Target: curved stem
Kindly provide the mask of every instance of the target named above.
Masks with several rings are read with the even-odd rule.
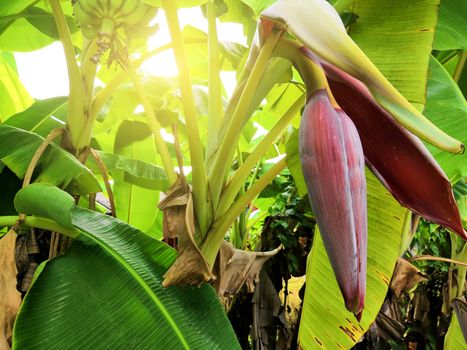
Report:
[[[249,76],[229,124],[228,128],[221,144],[215,157],[213,165],[209,175],[209,184],[212,200],[213,208],[217,208],[219,201],[221,190],[224,183],[225,177],[230,166],[234,151],[244,123],[248,116],[245,115],[249,107],[252,98],[262,76],[268,65],[267,64],[275,46],[282,33],[279,31],[271,33],[261,50]]]
[[[168,149],[166,143],[162,140],[161,131],[161,127],[157,119],[154,111],[138,75],[132,67],[128,67],[128,72],[134,85],[137,94],[144,108],[145,112],[147,116],[148,124],[150,128],[154,138],[157,150],[162,160],[164,168],[166,172],[170,185],[172,185],[177,181],[177,177],[171,157]]]
[[[183,40],[179,25],[176,4],[173,0],[162,0],[161,3],[166,15],[170,33],[172,40],[175,59],[179,73],[179,79],[182,98],[182,102],[185,115],[192,170],[192,174],[194,207],[199,227],[202,235],[206,232],[206,210],[207,190],[206,171],[203,153],[203,147],[200,139],[196,111],[192,89],[191,80],[188,67]]]
[[[29,185],[32,177],[33,172],[40,158],[49,144],[57,137],[63,134],[64,130],[65,129],[59,128],[52,130],[46,138],[38,148],[32,158],[29,164],[24,177],[22,186],[23,188]]]
[[[100,171],[103,178],[106,189],[109,199],[111,211],[111,216],[116,217],[115,203],[114,199],[113,192],[110,185],[108,174],[106,167],[98,153],[93,149],[91,147],[90,151],[98,166]]]
[[[268,133],[264,137],[251,154],[246,159],[242,165],[238,169],[227,184],[224,191],[221,196],[218,209],[216,211],[216,218],[224,214],[233,202],[237,194],[248,177],[251,171],[266,152],[271,145],[280,135],[285,128],[303,105],[304,99],[304,95],[300,95],[297,99],[282,117]]]
[[[282,159],[275,164],[244,193],[229,209],[225,214],[214,222],[209,231],[204,242],[201,245],[200,249],[209,266],[213,266],[215,259],[217,255],[224,236],[228,229],[239,215],[254,198],[259,195],[264,188],[287,166],[285,158],[284,156]]]
[[[435,261],[439,261],[456,264],[462,266],[467,267],[467,263],[455,260],[448,258],[438,257],[427,255],[419,255],[421,256],[416,256],[409,259],[407,260],[411,262],[414,261],[426,260]]]
[[[22,223],[29,227],[33,227],[54,232],[59,232],[71,238],[75,238],[79,236],[81,232],[76,229],[69,229],[65,228],[53,221],[48,219],[37,217],[31,216],[27,216]],[[0,227],[10,226],[14,226],[18,219],[18,216],[0,216]]]

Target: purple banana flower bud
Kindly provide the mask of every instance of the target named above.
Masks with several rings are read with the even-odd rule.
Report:
[[[326,90],[320,89],[313,93],[309,99],[301,119],[300,132],[300,158],[312,208],[328,255],[344,299],[346,308],[360,319],[364,304],[366,281],[367,223],[366,184],[364,168],[365,161],[359,136],[351,119],[341,110],[332,106]]]

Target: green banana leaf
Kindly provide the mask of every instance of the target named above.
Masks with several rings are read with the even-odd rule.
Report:
[[[149,162],[131,158],[122,155],[97,151],[108,172],[113,176],[117,172],[122,171],[125,182],[145,188],[154,190],[165,191],[168,187],[168,182],[166,174],[163,168]],[[99,173],[99,169],[94,159],[88,158],[87,166],[95,173]]]
[[[235,335],[214,291],[210,285],[199,287],[177,287],[163,288],[161,284],[165,272],[175,259],[175,251],[163,243],[153,239],[127,224],[109,216],[76,207],[61,215],[67,217],[81,233],[66,255],[48,262],[32,286],[24,300],[15,324],[13,339],[13,349],[57,350],[74,349],[236,349],[240,348]],[[18,210],[33,212],[49,204],[41,200],[44,193],[51,190],[44,184],[35,184],[19,192],[15,200]],[[68,193],[55,193],[55,206],[69,203]],[[39,212],[44,213],[45,207]]]
[[[277,0],[242,0],[242,2],[246,4],[252,9],[256,16],[258,16],[261,12],[263,10],[274,3]]]
[[[367,170],[368,206],[368,242],[367,283],[365,305],[361,321],[357,321],[353,314],[345,309],[344,301],[340,292],[320,236],[316,234],[307,263],[307,282],[299,333],[299,344],[304,349],[313,349],[317,348],[332,349],[350,349],[369,328],[374,321],[384,301],[397,259],[403,231],[408,210],[400,206],[372,174]]]
[[[0,49],[5,51],[28,52],[40,49],[53,43],[55,39],[43,33],[33,25],[25,18],[20,18],[11,23],[7,28],[0,36]]]
[[[356,0],[352,12],[358,15],[357,21],[350,26],[349,33],[352,38],[385,76],[397,89],[407,99],[418,108],[422,109],[425,104],[426,92],[425,88],[427,79],[428,62],[433,40],[433,33],[436,25],[439,0],[429,0],[419,1],[415,3],[404,0],[394,0],[389,2],[385,0]]]
[[[33,181],[50,183],[65,188],[74,194],[86,194],[100,192],[100,187],[97,181],[91,172],[75,158],[69,153],[52,143],[47,148],[39,160],[33,177]],[[9,169],[15,173],[18,178],[22,179],[36,150],[43,143],[44,138],[34,133],[6,125],[0,125],[0,159]]]
[[[453,350],[464,349],[466,345],[466,342],[463,335],[459,322],[455,313],[453,313],[450,325],[445,337],[444,342],[444,350]]]
[[[136,177],[124,170],[115,169],[111,171],[114,182],[113,186],[116,208],[116,213],[118,218],[143,231],[147,232],[152,226],[160,213],[157,207],[159,200],[161,187],[157,185],[155,180],[148,179],[148,181],[141,180],[136,182],[143,182],[145,186],[141,186],[135,183]],[[115,136],[114,149],[114,154],[122,156],[140,163],[154,161],[156,152],[153,137],[146,137],[147,125],[134,121],[126,120],[120,126]],[[164,176],[163,170],[153,165],[155,171],[159,170],[159,175]],[[165,179],[164,183],[160,183],[165,191],[168,184]],[[137,128],[138,124],[145,128]],[[158,175],[154,171],[151,175]],[[148,186],[151,182],[153,186]]]
[[[21,12],[31,5],[37,1],[33,0],[16,0],[14,1],[5,1],[1,3],[0,10],[0,34],[4,32],[13,21],[12,21],[10,16]]]
[[[23,110],[33,103],[32,99],[21,82],[15,70],[5,56],[1,55],[0,58],[0,124],[6,120],[12,115]]]
[[[456,0],[442,0],[440,5],[438,21],[435,33],[433,48],[437,50],[441,50],[460,49],[467,50],[467,28],[465,16],[467,12],[467,2]]]
[[[467,125],[467,103],[458,86],[439,62],[433,57],[431,57],[429,66],[428,83],[427,102],[424,114],[434,123],[447,133],[452,136],[461,141],[464,145],[467,144],[467,127],[461,127]],[[430,145],[426,145],[443,169],[451,182],[456,182],[462,178],[467,176],[467,153],[455,155],[438,149]]]
[[[42,100],[36,100],[30,107],[23,111],[12,116],[6,120],[4,124],[16,127],[25,130],[30,131],[45,137],[55,128],[61,127],[63,126],[67,116],[68,97],[53,97],[53,98]]]

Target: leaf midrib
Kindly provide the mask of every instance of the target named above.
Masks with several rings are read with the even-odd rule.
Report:
[[[88,232],[77,225],[73,225],[78,229],[87,237],[95,242],[121,264],[130,274],[143,288],[159,308],[162,314],[167,320],[169,324],[173,329],[185,349],[191,349],[181,331],[172,317],[161,301],[146,282],[124,258],[104,241],[100,239],[95,235]]]

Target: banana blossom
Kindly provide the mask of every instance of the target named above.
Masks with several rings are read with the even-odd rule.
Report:
[[[465,150],[462,144],[437,128],[404,98],[385,78],[347,34],[344,25],[332,6],[326,0],[279,0],[261,14],[261,38],[266,38],[272,30],[287,30],[299,40],[280,39],[275,53],[292,61],[307,85],[308,99],[302,118],[300,129],[300,155],[310,200],[324,244],[345,302],[346,308],[360,318],[363,311],[366,279],[367,222],[366,211],[366,188],[363,162],[373,172],[399,203],[425,218],[450,229],[465,240],[467,236],[462,223],[449,180],[418,137],[455,154]]]

